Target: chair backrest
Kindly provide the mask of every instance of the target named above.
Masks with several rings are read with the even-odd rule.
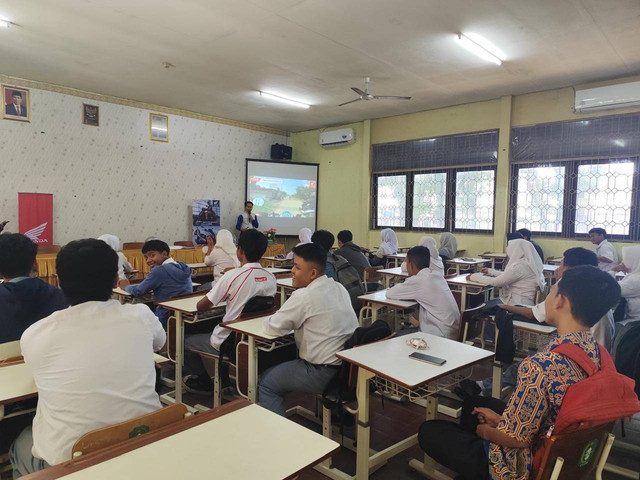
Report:
[[[228,267],[223,270],[223,274],[231,270],[233,270],[237,267]]]
[[[363,279],[365,291],[368,291],[366,283],[376,283],[381,281],[382,275],[378,272],[384,268],[381,266],[376,266],[374,267],[368,267],[364,269]]]
[[[461,342],[465,341],[466,332],[468,331],[468,326],[476,315],[481,312],[485,305],[484,302],[476,307],[467,309],[463,312],[461,316],[461,320],[459,326],[458,336],[457,341]]]
[[[122,246],[123,251],[124,250],[140,250],[144,244],[144,242],[124,242]]]
[[[539,468],[534,473],[535,480],[547,480],[554,478],[568,480],[578,479],[582,480],[596,478],[596,470],[602,470],[614,438],[610,433],[614,424],[610,423],[589,429],[579,430],[566,434],[552,435],[545,443],[545,451]],[[560,458],[561,469],[557,477],[552,476],[557,463]]]
[[[77,440],[72,449],[72,457],[74,458],[124,442],[130,439],[176,422],[181,421],[191,415],[187,410],[186,405],[180,403],[169,406],[148,414],[110,426],[95,430],[87,433]]]
[[[174,245],[179,246],[194,247],[193,241],[187,240],[189,241],[178,241],[174,242]]]
[[[38,245],[38,253],[57,253],[61,250],[61,246],[59,245]]]
[[[21,353],[20,340],[16,341],[8,342],[0,344],[0,361],[5,360],[12,358],[21,356],[23,354]]]
[[[535,302],[534,302],[536,305],[540,303],[544,300],[544,296],[543,293],[539,287],[537,287],[535,293]]]

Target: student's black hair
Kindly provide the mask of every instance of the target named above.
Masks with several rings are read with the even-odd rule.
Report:
[[[266,236],[257,230],[252,229],[241,232],[238,241],[238,248],[242,250],[247,258],[248,262],[253,263],[258,262],[262,257],[266,251],[268,243]]]
[[[246,205],[250,203],[253,207],[254,203],[252,201],[248,200],[244,203],[245,208],[246,206]]]
[[[118,256],[114,250],[103,241],[95,239],[83,239],[70,242],[61,249],[56,258],[56,269],[61,289],[70,304],[75,305],[90,301],[107,301],[111,297],[118,270]],[[90,270],[86,269],[90,266]]]
[[[24,235],[16,233],[11,233],[0,235],[0,276],[8,278],[13,278],[30,275],[37,255],[37,245]]]
[[[327,260],[327,254],[325,249],[317,243],[310,243],[297,246],[293,250],[294,255],[301,258],[307,262],[314,264],[321,275],[324,274]]]
[[[579,266],[566,271],[558,283],[558,294],[567,298],[571,305],[571,313],[582,325],[591,328],[620,300],[621,290],[618,282],[609,274],[593,266]]]
[[[348,230],[342,230],[337,234],[337,238],[340,242],[345,243],[352,241],[353,237],[352,232]]]
[[[565,266],[572,268],[587,265],[597,267],[598,263],[597,255],[593,251],[580,247],[575,247],[566,250],[563,254],[563,262]]]
[[[325,250],[325,254],[332,248],[335,239],[333,234],[326,230],[316,230],[312,235],[311,239],[313,243],[321,246]]]
[[[428,248],[423,246],[415,246],[410,249],[407,253],[406,257],[407,261],[413,264],[420,270],[424,269],[429,267],[430,263],[430,253]]]
[[[517,232],[512,232],[514,233],[508,233],[506,237],[507,237],[507,242],[517,239],[524,239],[524,238],[521,234]]]
[[[605,229],[603,228],[597,227],[589,230],[589,234],[593,233],[597,234],[602,235],[606,238],[607,238],[607,233]]]
[[[524,239],[529,240],[531,239],[532,233],[529,229],[524,228],[516,230],[516,233],[519,233]]]
[[[152,239],[145,242],[142,248],[142,254],[152,251],[165,252],[170,255],[170,248],[167,243],[161,240],[157,239]]]

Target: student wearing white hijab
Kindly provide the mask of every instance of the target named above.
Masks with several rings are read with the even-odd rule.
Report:
[[[444,275],[444,265],[439,255],[437,247],[436,240],[429,236],[422,236],[419,241],[418,246],[422,246],[429,249],[430,257],[430,265],[429,267],[432,272],[438,273]],[[401,265],[401,271],[406,272],[407,270],[407,264],[406,259]]]
[[[535,304],[536,292],[538,288],[543,291],[545,287],[545,281],[543,273],[543,264],[533,245],[524,239],[516,239],[508,242],[506,252],[509,259],[509,263],[504,271],[492,269],[483,269],[481,273],[475,273],[470,276],[471,281],[501,288],[500,300],[506,305],[520,305],[531,306]]]
[[[621,295],[627,301],[625,316],[623,321],[626,323],[634,321],[640,320],[640,246],[622,247],[622,256],[624,268],[617,268],[629,273],[620,281]]]
[[[457,240],[453,234],[448,232],[442,232],[439,237],[440,243],[440,248],[438,252],[441,257],[448,260],[455,258],[458,249],[458,245]]]
[[[134,269],[126,257],[120,250],[120,241],[118,237],[114,235],[108,234],[104,234],[97,238],[106,243],[117,253],[118,257],[118,275],[119,279],[126,279],[126,273],[132,273]]]
[[[397,237],[394,231],[390,228],[386,228],[381,231],[381,237],[382,241],[377,251],[371,260],[371,266],[383,265],[385,257],[389,255],[394,255],[398,253],[399,243]]]
[[[213,267],[213,284],[219,279],[227,268],[238,268],[240,265],[237,255],[237,248],[234,243],[232,233],[225,229],[218,231],[217,237],[207,236],[207,249],[204,261],[205,265]]]
[[[312,243],[311,239],[313,232],[308,228],[305,227],[299,230],[299,238],[300,242],[296,245],[296,247],[302,245]],[[294,255],[292,251],[287,254],[286,259],[293,259]]]

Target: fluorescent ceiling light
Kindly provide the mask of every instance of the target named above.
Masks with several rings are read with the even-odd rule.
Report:
[[[11,24],[8,20],[0,19],[0,28],[9,28]]]
[[[479,35],[472,33],[461,34],[461,33],[457,35],[457,42],[466,49],[477,56],[486,61],[494,63],[500,66],[505,57],[504,53],[501,51],[485,38]]]
[[[262,96],[266,98],[281,102],[289,105],[307,109],[310,108],[310,105],[305,103],[283,97],[269,93],[264,92],[262,91],[257,92]]]

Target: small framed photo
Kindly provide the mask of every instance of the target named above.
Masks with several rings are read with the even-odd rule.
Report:
[[[169,141],[168,129],[169,129],[168,122],[168,116],[154,113],[150,113],[150,138],[152,141],[167,142]]]
[[[99,105],[93,105],[82,103],[83,115],[83,124],[93,126],[99,127]]]
[[[2,85],[2,111],[4,119],[25,122],[30,122],[30,93],[28,89]]]

